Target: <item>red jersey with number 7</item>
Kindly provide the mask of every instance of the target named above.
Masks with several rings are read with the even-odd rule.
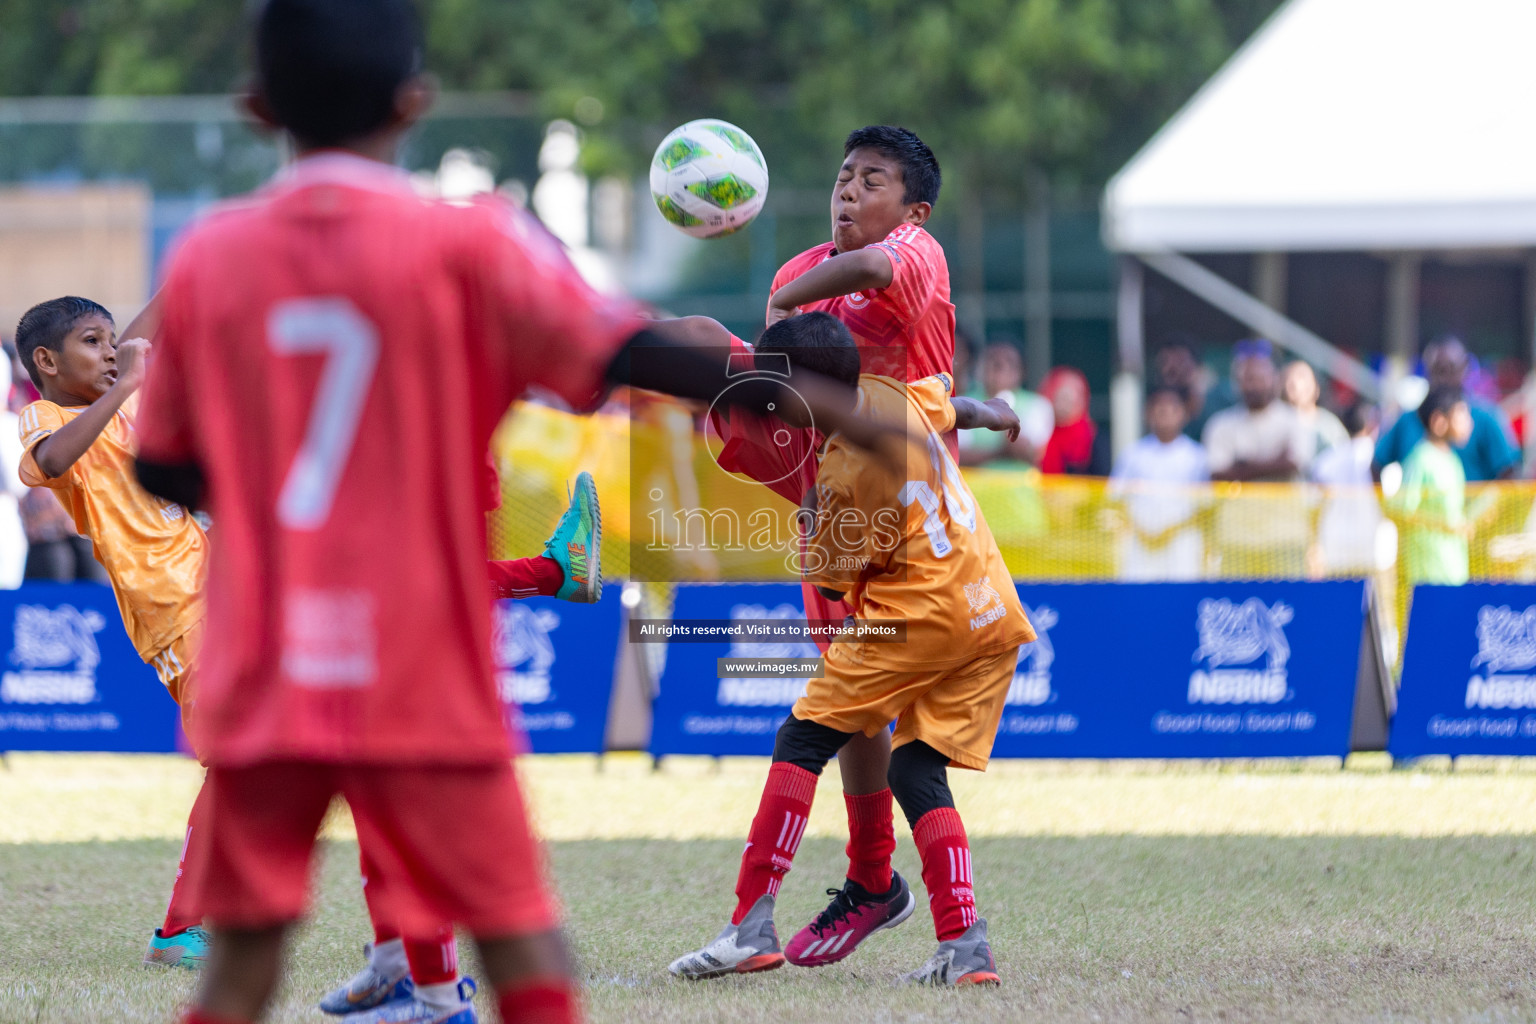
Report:
[[[612,355],[641,326],[630,303],[605,299],[583,283],[556,242],[530,217],[501,202],[455,206],[415,196],[403,171],[334,152],[302,160],[261,192],[208,216],[181,241],[166,277],[164,314],[138,419],[141,458],[158,463],[196,463],[205,473],[211,514],[206,634],[196,715],[197,747],[211,764],[236,765],[278,759],[425,764],[490,764],[510,754],[491,659],[491,626],[485,592],[484,461],[491,433],[510,403],[530,384],[548,388],[580,408],[595,398]]]

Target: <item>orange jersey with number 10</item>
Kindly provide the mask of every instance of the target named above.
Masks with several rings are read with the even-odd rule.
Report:
[[[127,633],[141,657],[147,662],[202,620],[204,611],[202,596],[208,544],[203,530],[183,507],[150,495],[138,485],[134,471],[137,442],[133,421],[137,395],[130,398],[88,449],[67,471],[55,478],[45,476],[34,459],[34,447],[88,407],[62,407],[46,400],[32,403],[19,415],[19,429],[25,453],[20,464],[20,478],[30,487],[48,487],[71,514],[78,531],[92,541],[96,556],[110,577]]]
[[[834,435],[826,444],[816,482],[817,512],[815,532],[806,548],[806,579],[845,592],[858,620],[905,620],[906,643],[862,643],[862,662],[903,668],[959,664],[1036,639],[984,516],[940,436],[954,427],[951,377],[942,373],[910,383],[868,374],[859,378],[859,410],[889,422],[906,422],[910,436],[926,438],[924,445],[910,445],[905,467],[890,467]]]

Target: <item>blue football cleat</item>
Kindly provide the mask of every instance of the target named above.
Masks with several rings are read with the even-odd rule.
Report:
[[[569,505],[545,545],[544,555],[561,566],[565,579],[555,597],[577,603],[596,603],[601,596],[602,584],[601,551],[601,512],[593,479],[589,473],[583,471],[577,475]]]
[[[459,1003],[449,1007],[435,1006],[424,1002],[414,995],[407,1000],[384,1004],[373,1010],[347,1017],[347,1024],[478,1024],[478,1019],[471,1001],[476,990],[476,984],[469,978],[463,978],[458,983]]]
[[[388,1003],[401,1002],[414,998],[414,986],[406,973],[392,975],[381,971],[372,966],[371,943],[364,946],[364,952],[369,961],[356,975],[324,996],[317,1007],[327,1014],[344,1015],[373,1009]]]
[[[209,944],[209,933],[198,925],[170,937],[163,936],[159,927],[154,930],[143,962],[147,965],[184,968],[196,970],[201,968],[206,960]]]

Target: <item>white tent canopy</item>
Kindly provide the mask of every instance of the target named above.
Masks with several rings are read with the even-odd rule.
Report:
[[[1104,197],[1104,238],[1110,249],[1127,252],[1277,251],[1481,248],[1536,246],[1536,0],[1290,0],[1112,180]]]

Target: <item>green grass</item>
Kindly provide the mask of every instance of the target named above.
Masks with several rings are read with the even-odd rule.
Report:
[[[559,759],[532,760],[524,768],[553,857],[594,1021],[732,1022],[1243,1021],[1522,1021],[1536,1019],[1536,773],[1518,761],[1389,772],[1381,759],[1356,760],[1346,772],[1325,765],[1003,764],[985,776],[959,775],[955,790],[973,833],[978,890],[1006,985],[995,993],[898,990],[890,979],[924,960],[934,940],[924,911],[837,966],[695,984],[667,978],[665,962],[714,935],[727,912],[742,837],[765,765],[760,761],[677,760],[655,774],[642,758]],[[197,784],[196,766],[172,758],[13,756],[0,775],[0,1022],[168,1021],[191,991],[192,977],[137,966],[148,931],[159,920],[187,805]],[[315,913],[295,938],[292,967],[272,1020],[320,1022],[312,1001],[357,966],[367,932],[348,821],[339,813],[330,824],[317,877]],[[831,770],[777,915],[784,938],[813,914],[841,873],[841,804]],[[896,867],[917,880],[916,854],[903,834]]]

